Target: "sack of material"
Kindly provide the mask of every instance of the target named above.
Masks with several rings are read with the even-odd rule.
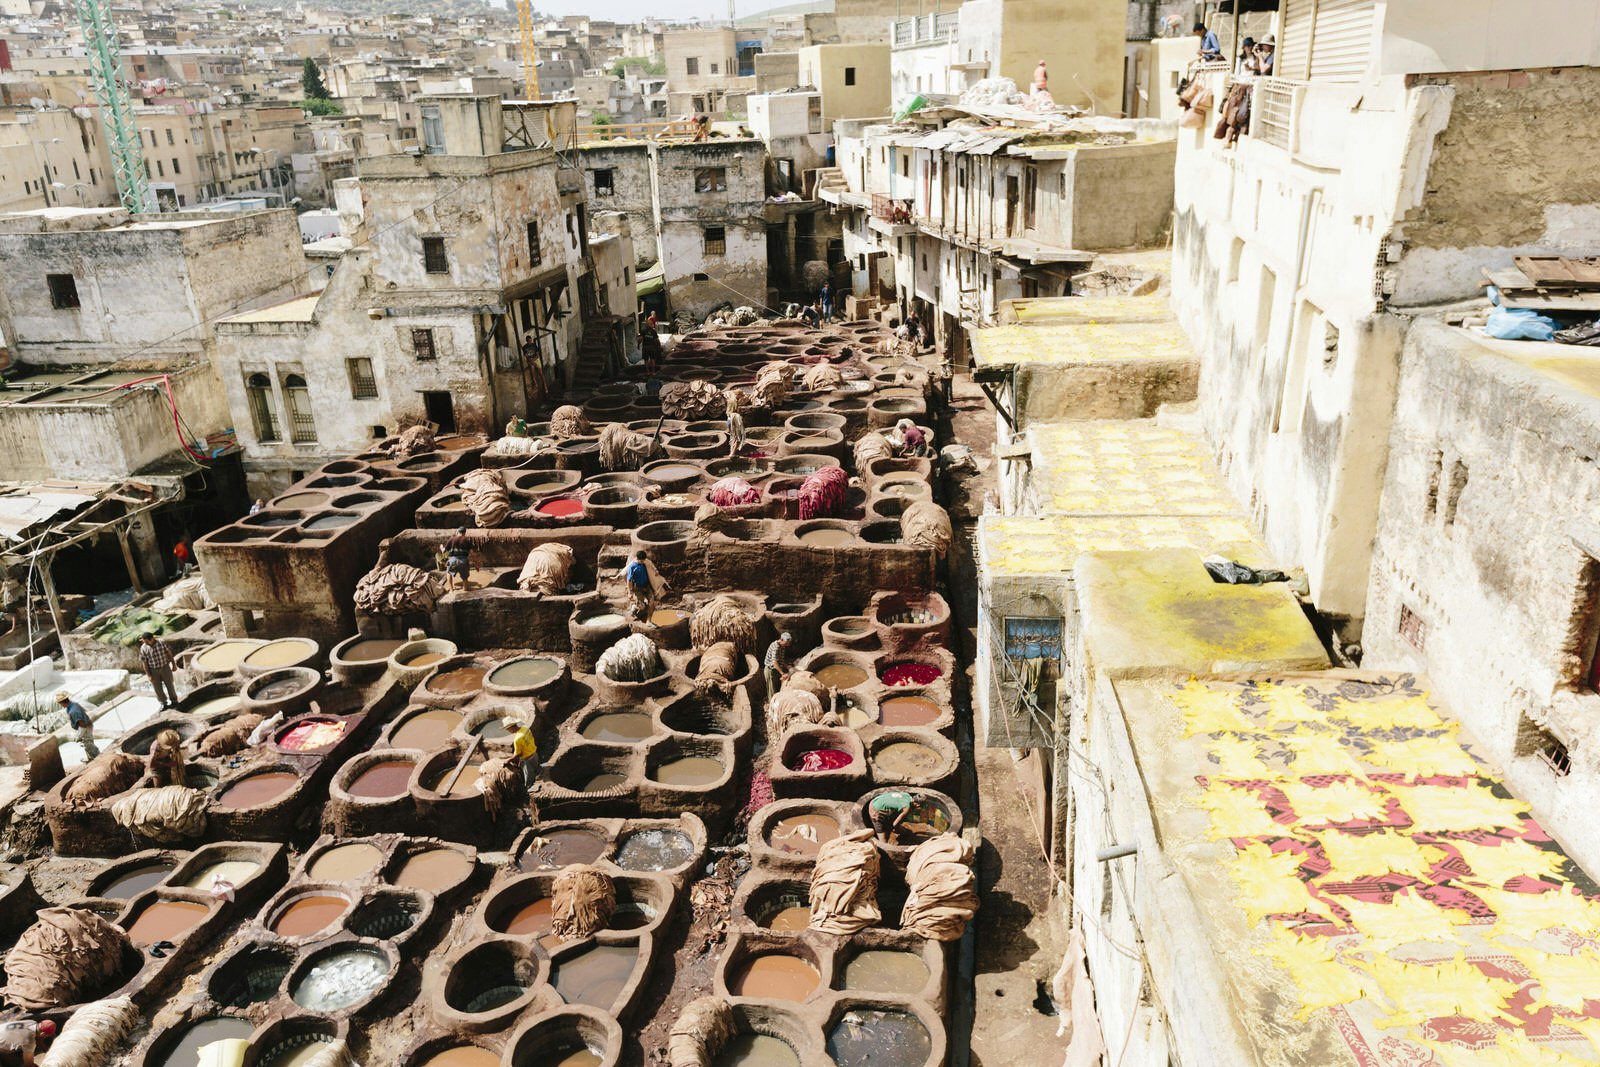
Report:
[[[785,685],[767,704],[767,740],[769,745],[776,745],[789,729],[798,725],[814,725],[837,726],[842,725],[842,719],[814,694]]]
[[[876,898],[879,875],[879,854],[872,840],[874,831],[867,829],[825,842],[816,856],[810,887],[810,929],[840,935],[854,934],[881,921],[881,915]]]
[[[760,405],[770,409],[776,409],[786,402],[789,395],[793,369],[789,364],[779,362],[766,364],[758,374],[753,390],[754,397]]]
[[[574,560],[574,553],[568,545],[554,542],[547,542],[536,546],[529,551],[517,579],[517,588],[543,596],[555,595],[563,591],[567,585]]]
[[[116,822],[139,839],[159,844],[179,844],[202,835],[206,829],[209,807],[206,795],[202,791],[174,785],[136,790],[112,804],[111,813]]]
[[[642,682],[654,677],[662,671],[658,647],[644,634],[636,633],[623,638],[600,655],[596,663],[596,671],[607,678],[619,682]]]
[[[591,434],[592,427],[588,419],[581,409],[575,405],[564,405],[555,409],[550,418],[551,435],[559,439],[563,439]]]
[[[624,423],[609,423],[601,433],[599,444],[601,467],[609,471],[629,471],[638,469],[658,452],[657,442],[650,436],[632,431]]]
[[[566,866],[554,879],[551,888],[552,910],[552,931],[564,940],[570,941],[586,937],[608,926],[615,908],[615,887],[610,877],[589,865]]]
[[[378,566],[361,578],[356,587],[353,598],[356,609],[365,614],[395,616],[409,614],[430,614],[443,590],[437,579],[430,573],[408,564],[397,563]]]
[[[952,539],[952,530],[949,516],[944,510],[932,502],[919,500],[908,506],[901,516],[902,535],[904,543],[916,547],[932,549],[937,557],[942,558],[948,553]]]
[[[753,505],[760,502],[760,490],[744,479],[736,476],[727,476],[713,484],[707,496],[708,500],[720,508]]]
[[[715,686],[724,687],[742,673],[742,659],[732,642],[720,642],[710,646],[701,654],[695,680],[700,687]]]
[[[394,458],[406,458],[436,450],[435,436],[428,425],[415,425],[404,430],[394,438],[384,441],[380,448]]]
[[[827,466],[806,477],[798,491],[799,517],[802,521],[816,518],[836,516],[842,512],[848,493],[848,476],[842,468],[835,466]]]
[[[664,386],[659,395],[663,415],[669,418],[690,421],[710,420],[724,417],[727,409],[723,393],[712,383],[700,379],[686,382],[675,382]]]
[[[125,931],[92,911],[76,908],[54,907],[38,911],[35,923],[25,930],[6,954],[4,960],[7,983],[4,992],[6,1001],[28,1011],[47,1011],[74,1004],[114,986],[131,946]]]
[[[485,813],[491,823],[498,821],[501,813],[515,798],[522,785],[521,773],[504,759],[493,758],[483,761],[479,769],[478,788],[483,797]]]
[[[129,753],[106,753],[95,759],[72,783],[64,793],[64,799],[70,807],[80,808],[126,791],[143,778],[146,770],[143,760]]]
[[[100,1067],[113,1061],[117,1050],[139,1019],[139,1014],[129,997],[119,997],[85,1004],[72,1014],[48,1049],[35,1060],[37,1067]]]
[[[470,472],[461,478],[459,486],[463,502],[472,514],[477,525],[483,528],[492,528],[501,525],[509,515],[511,510],[509,493],[503,477],[498,471],[486,468],[480,468]]]
[[[829,363],[820,363],[807,369],[802,378],[803,387],[807,390],[817,392],[838,389],[843,383],[843,376],[836,367]]]
[[[234,716],[207,734],[196,748],[201,756],[212,758],[231,755],[248,747],[250,736],[263,720],[261,714],[247,712]]]
[[[737,601],[730,597],[719,595],[695,611],[690,620],[691,643],[698,649],[707,649],[716,644],[724,642],[732,644],[740,656],[753,653],[756,639],[754,622]]]
[[[682,1010],[670,1029],[667,1044],[667,1067],[710,1067],[735,1032],[731,1006],[719,997],[702,997],[691,1002]]]
[[[951,941],[959,939],[979,907],[975,875],[972,869],[973,852],[970,844],[957,835],[945,833],[925,841],[912,852],[906,872],[907,883],[910,890],[902,912],[901,929],[932,940]]]

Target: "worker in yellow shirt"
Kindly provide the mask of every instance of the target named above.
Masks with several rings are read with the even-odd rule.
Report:
[[[520,768],[525,786],[531,791],[540,765],[537,743],[530,726],[513,717],[507,717],[502,723],[510,733],[513,749],[512,763]]]

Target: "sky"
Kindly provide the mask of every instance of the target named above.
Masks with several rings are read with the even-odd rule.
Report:
[[[586,14],[597,20],[633,22],[649,17],[689,20],[696,18],[726,20],[728,10],[727,0],[589,0],[535,0],[535,9],[544,14],[555,15]],[[741,17],[775,6],[785,0],[736,0],[736,13]]]

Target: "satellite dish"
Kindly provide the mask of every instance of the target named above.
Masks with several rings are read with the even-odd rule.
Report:
[[[72,109],[74,115],[80,119],[88,119],[92,117],[92,112],[88,107],[80,106]]]
[[[44,110],[46,106],[46,102],[40,97],[35,96],[30,98],[29,103],[32,108],[36,110]]]

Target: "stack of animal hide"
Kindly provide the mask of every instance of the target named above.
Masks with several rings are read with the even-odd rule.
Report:
[[[550,418],[551,435],[559,440],[591,434],[592,426],[582,409],[575,405],[564,405],[555,409]]]
[[[894,455],[893,447],[887,437],[880,432],[872,431],[863,435],[854,445],[854,454],[855,468],[858,473],[864,475],[868,472],[871,463],[877,459],[890,457]]]
[[[715,687],[725,690],[732,681],[743,673],[743,660],[735,646],[729,642],[719,642],[712,645],[701,654],[695,680],[698,688]]]
[[[104,753],[85,768],[65,791],[64,799],[70,807],[81,808],[126,791],[144,777],[146,768],[143,760],[129,753]]]
[[[663,387],[659,395],[663,414],[669,418],[691,421],[701,421],[722,418],[726,413],[726,402],[721,391],[712,383],[701,380],[670,383]]]
[[[398,563],[380,565],[364,576],[358,583],[354,593],[354,603],[357,610],[365,614],[395,616],[410,614],[430,614],[443,590],[437,579],[428,572],[407,564]]]
[[[708,501],[720,508],[752,505],[760,503],[760,490],[744,479],[737,476],[727,476],[714,483],[707,495]]]
[[[602,653],[595,664],[597,672],[614,681],[623,682],[642,682],[654,677],[661,672],[661,662],[657,646],[644,634],[636,633],[622,639]]]
[[[836,516],[842,512],[848,493],[848,474],[840,467],[830,465],[810,475],[803,481],[798,495],[799,505],[799,517],[802,521],[817,518]]]
[[[830,363],[820,363],[810,367],[805,371],[802,380],[803,386],[807,391],[820,392],[838,389],[843,384],[843,377],[839,370]]]
[[[947,833],[929,839],[916,847],[909,860],[906,875],[910,891],[902,911],[901,929],[932,940],[953,941],[960,938],[979,906],[975,876],[972,868],[973,852],[970,844],[957,835]]]
[[[793,368],[785,363],[777,362],[765,365],[758,374],[753,390],[754,397],[759,404],[769,409],[776,409],[788,400],[791,385]]]
[[[26,929],[5,955],[5,1001],[28,1011],[43,1012],[78,1003],[112,986],[119,977],[131,945],[124,930],[86,908],[52,907],[37,911],[35,923]]]
[[[595,868],[584,865],[572,865],[564,868],[552,881],[552,931],[561,938],[568,941],[584,938],[607,926],[614,912],[616,900],[615,887],[610,877]]]
[[[511,512],[509,492],[502,475],[499,471],[487,468],[480,468],[469,472],[461,478],[458,484],[463,502],[472,513],[478,527],[491,528],[502,525]]]
[[[247,712],[238,714],[227,720],[207,734],[197,747],[199,755],[209,758],[214,758],[235,754],[248,746],[250,735],[264,719],[260,714]]]
[[[435,438],[431,428],[425,425],[416,425],[403,430],[399,435],[382,443],[382,449],[392,457],[399,459],[434,451],[436,447]]]
[[[727,1001],[717,997],[704,997],[694,1000],[682,1010],[670,1029],[667,1044],[667,1067],[710,1067],[735,1032],[731,1008]]]
[[[879,853],[872,842],[873,830],[867,829],[849,835],[841,836],[823,844],[816,857],[810,888],[810,929],[838,935],[849,935],[880,922],[881,916],[876,897],[879,874]]]
[[[613,422],[607,425],[601,433],[599,443],[601,466],[608,471],[636,470],[658,453],[657,442],[650,436],[630,430],[625,424]]]
[[[116,822],[138,839],[162,845],[178,844],[204,835],[208,819],[209,803],[204,792],[182,786],[172,785],[156,788],[137,789],[112,804],[111,813]]]
[[[948,514],[937,505],[929,501],[919,500],[908,506],[901,516],[902,535],[904,543],[912,546],[932,549],[938,558],[943,558],[949,550],[952,538],[952,529]]]
[[[528,554],[517,579],[518,589],[541,596],[548,596],[560,593],[568,583],[574,560],[573,550],[565,544],[554,542],[546,542],[535,546]]]
[[[698,649],[708,649],[721,641],[732,644],[740,656],[752,653],[755,648],[756,635],[754,622],[735,599],[727,596],[717,596],[694,612],[690,620],[691,643]]]

